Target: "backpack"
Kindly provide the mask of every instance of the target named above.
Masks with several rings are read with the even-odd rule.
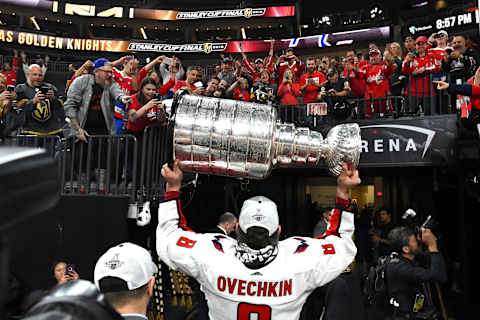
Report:
[[[398,259],[398,253],[393,253],[388,256],[383,256],[378,259],[377,265],[371,267],[365,280],[363,291],[368,305],[387,308],[390,305],[389,298],[386,274],[386,268],[388,264],[394,260]]]

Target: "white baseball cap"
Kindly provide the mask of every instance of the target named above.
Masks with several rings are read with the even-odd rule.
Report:
[[[275,203],[269,199],[263,196],[257,196],[251,198],[244,201],[240,214],[239,219],[239,225],[242,231],[246,233],[249,228],[255,226],[264,228],[269,231],[269,236],[273,235],[278,229],[279,221],[277,207]]]
[[[100,285],[100,280],[109,277],[117,278],[123,280],[126,284],[129,290],[134,290],[148,283],[154,275],[158,272],[158,268],[154,263],[150,254],[147,250],[133,243],[125,242],[109,249],[99,258],[95,266],[94,273],[94,282],[101,292],[108,292],[123,291],[118,288],[108,288]]]

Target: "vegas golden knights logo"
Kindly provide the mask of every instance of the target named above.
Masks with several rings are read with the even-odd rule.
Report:
[[[47,99],[43,101],[36,104],[33,109],[32,113],[32,117],[37,120],[41,122],[45,122],[49,120],[51,117],[51,106],[50,101]]]
[[[244,17],[246,18],[250,18],[252,15],[252,10],[251,8],[248,8],[244,9]]]
[[[211,52],[212,52],[212,43],[205,43],[204,46],[203,51],[208,54]]]

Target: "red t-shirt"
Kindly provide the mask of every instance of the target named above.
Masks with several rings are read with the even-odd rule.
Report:
[[[17,75],[18,62],[18,58],[14,57],[12,65],[12,69],[9,71],[8,72],[4,71],[0,72],[6,77],[6,86],[11,85],[16,85]]]
[[[321,84],[325,82],[326,82],[326,78],[322,72],[316,71],[312,73],[306,73],[301,76],[298,82],[299,82],[300,87],[304,86],[309,78],[312,78],[317,84]],[[303,91],[304,103],[309,103],[316,102],[318,93],[320,91],[320,87],[318,87],[314,85],[307,85]]]
[[[177,80],[173,88],[174,93],[180,89],[184,87],[187,87],[188,85],[186,81],[187,80]],[[189,86],[192,91],[194,91],[198,88],[193,84],[192,84]]]
[[[248,102],[252,101],[251,100],[250,94],[248,90],[243,90],[239,88],[235,88],[234,91],[233,99],[236,100],[242,100]]]
[[[301,96],[300,87],[298,83],[295,83],[286,85],[282,83],[279,87],[277,93],[278,96],[281,97],[281,104],[298,104],[298,99],[296,97]]]
[[[130,131],[139,132],[144,130],[148,126],[157,122],[158,121],[156,116],[157,112],[157,108],[154,107],[148,110],[146,114],[135,122],[133,122],[129,119],[127,122],[126,129]],[[132,95],[132,102],[127,108],[127,114],[130,109],[135,110],[140,110],[143,106],[139,102],[136,95]]]

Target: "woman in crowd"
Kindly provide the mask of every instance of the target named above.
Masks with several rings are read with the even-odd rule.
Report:
[[[280,111],[280,116],[283,121],[292,122],[299,119],[300,113],[300,107],[298,104],[299,102],[297,97],[302,96],[299,85],[296,81],[294,72],[290,69],[288,69],[284,72],[284,76],[282,82],[279,87],[277,94],[280,99],[280,104],[282,105],[282,109]]]
[[[139,92],[132,96],[132,103],[127,107],[128,120],[126,128],[127,128],[127,134],[131,134],[135,136],[140,140],[143,136],[143,132],[146,127],[159,121],[165,121],[165,112],[164,112],[161,99],[155,96],[157,93],[157,84],[155,80],[147,76],[141,83]]]

